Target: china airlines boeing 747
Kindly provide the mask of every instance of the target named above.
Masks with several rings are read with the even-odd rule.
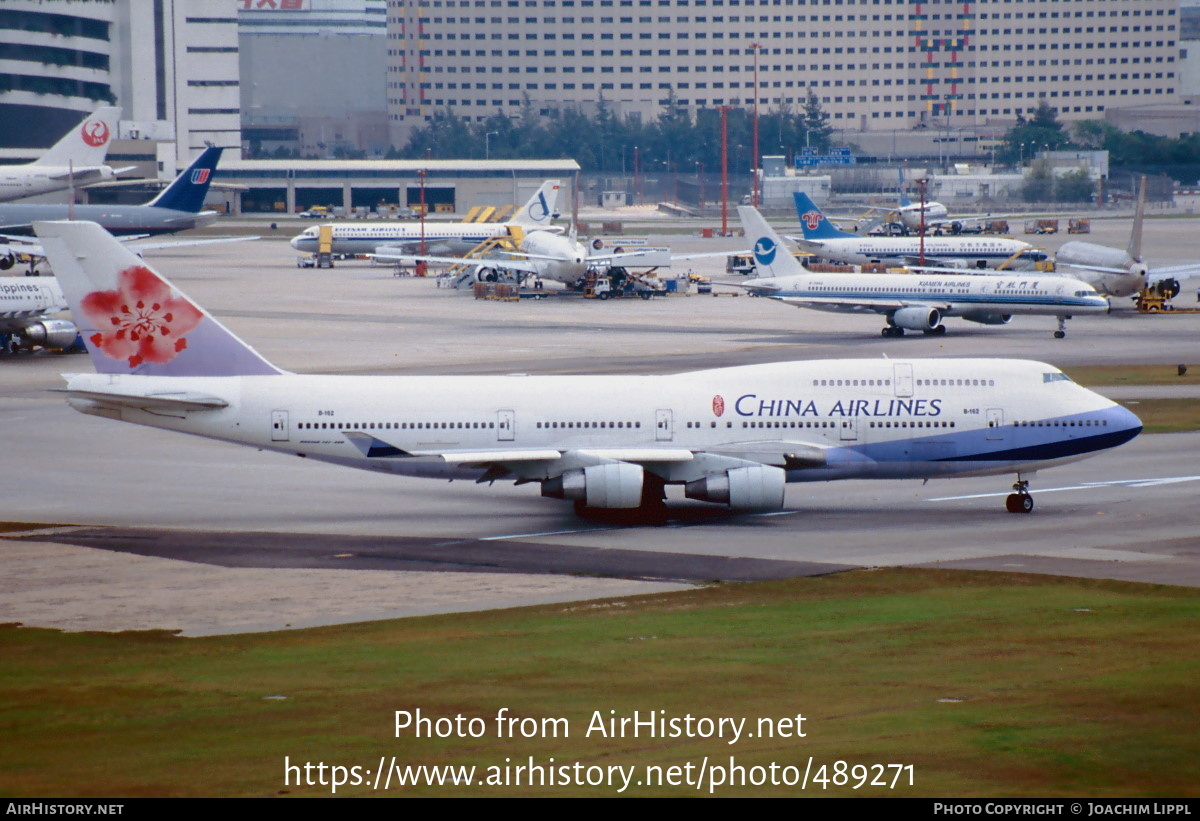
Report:
[[[1014,513],[1033,509],[1023,473],[1069,462],[1130,441],[1142,428],[1131,412],[1074,383],[1058,369],[1040,362],[992,359],[806,361],[724,368],[668,375],[482,376],[329,376],[289,374],[271,364],[95,224],[61,221],[36,226],[99,373],[67,375],[66,399],[80,412],[376,471],[428,478],[539,483],[542,495],[575,501],[577,509],[661,509],[666,485],[681,485],[688,497],[747,511],[781,509],[786,483],[854,478],[910,479],[1014,473],[1018,478],[1006,507]]]

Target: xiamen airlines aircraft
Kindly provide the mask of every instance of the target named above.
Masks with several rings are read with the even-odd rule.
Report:
[[[41,157],[33,163],[0,167],[0,201],[8,201],[67,189],[74,185],[80,186],[111,179],[117,174],[130,169],[115,169],[103,164],[111,139],[115,135],[120,109],[115,107],[101,107],[64,136]]]
[[[1110,304],[1089,285],[1071,277],[1045,273],[972,274],[967,272],[874,274],[868,273],[815,273],[803,268],[756,209],[743,205],[738,209],[747,237],[753,238],[753,252],[759,279],[739,284],[753,293],[798,306],[828,311],[883,314],[888,322],[881,332],[885,336],[903,336],[905,330],[919,330],[928,333],[945,333],[942,317],[957,317],[987,325],[1007,324],[1014,314],[1054,315],[1059,319],[1055,338],[1065,337],[1065,320],[1075,314],[1108,312]]]
[[[860,236],[837,229],[805,193],[795,192],[794,197],[804,237],[789,237],[804,251],[821,259],[850,264],[882,263],[899,265],[919,263],[923,251],[925,264],[965,268],[1022,268],[1047,259],[1047,254],[1022,241],[998,237],[882,237]]]
[[[426,253],[434,255],[459,255],[467,253],[486,240],[508,234],[507,223],[458,223],[426,222],[423,227],[415,222],[388,221],[380,223],[349,222],[332,224],[332,254],[411,254],[419,252],[423,235]],[[560,180],[547,180],[509,223],[518,226],[523,232],[562,230],[551,226],[551,220],[557,215],[556,208]],[[301,252],[314,253],[318,251],[320,226],[312,226],[290,240],[292,247]]]
[[[1007,508],[1015,512],[1033,509],[1023,473],[1068,462],[1131,440],[1142,428],[1134,414],[1075,383],[1054,367],[1036,362],[981,359],[808,361],[726,368],[661,376],[328,376],[291,374],[277,369],[98,226],[61,221],[36,228],[72,306],[97,373],[67,375],[68,403],[84,413],[268,449],[353,467],[417,477],[539,483],[544,496],[573,500],[578,509],[661,509],[665,485],[682,485],[687,496],[746,511],[783,508],[785,483],[853,478],[926,478],[976,474],[1018,474]]]

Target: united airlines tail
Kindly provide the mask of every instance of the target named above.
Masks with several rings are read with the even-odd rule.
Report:
[[[747,238],[751,240],[757,275],[761,278],[787,276],[805,273],[805,271],[776,232],[767,223],[757,209],[749,206],[738,206],[738,213]]]
[[[515,216],[512,221],[524,227],[548,227],[556,214],[557,200],[561,182],[557,180],[546,180],[537,191]]]
[[[808,240],[818,240],[852,238],[857,238],[855,235],[842,231],[829,222],[823,213],[807,195],[801,192],[794,192],[794,198],[804,238]]]
[[[208,147],[164,190],[146,205],[177,210],[192,213],[200,213],[223,149],[219,147]]]
[[[69,167],[82,168],[102,165],[111,141],[115,135],[121,108],[115,107],[102,107],[90,115],[78,126],[72,129],[32,164],[37,166]]]
[[[37,222],[33,226],[42,243],[45,255],[57,277],[96,370],[103,374],[132,374],[162,376],[207,376],[272,375],[282,373],[96,223],[80,221]]]

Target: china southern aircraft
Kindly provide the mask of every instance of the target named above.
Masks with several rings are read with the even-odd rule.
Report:
[[[546,180],[509,223],[425,222],[424,227],[412,221],[360,222],[332,223],[332,254],[412,254],[420,251],[423,234],[426,254],[443,256],[465,254],[487,240],[497,236],[508,235],[508,224],[516,225],[525,233],[536,231],[561,231],[550,224],[557,214],[556,209],[560,180]],[[291,246],[299,252],[318,253],[320,226],[312,226],[291,239]]]
[[[923,264],[965,268],[1021,268],[1047,260],[1047,254],[1020,240],[997,237],[908,237],[902,236],[884,237],[860,236],[837,229],[805,193],[795,191],[794,198],[804,237],[789,237],[804,251],[821,259],[850,264],[916,264],[924,253]]]
[[[648,376],[329,376],[289,374],[271,364],[100,228],[89,223],[59,222],[37,226],[98,373],[67,375],[67,401],[82,413],[192,434],[369,470],[428,478],[540,483],[542,495],[575,501],[576,509],[662,510],[665,485],[682,485],[687,497],[726,505],[735,510],[773,510],[783,508],[785,483],[855,478],[922,478],[1017,473],[1006,507],[1014,513],[1033,509],[1025,473],[1072,461],[1131,440],[1143,427],[1133,413],[1074,383],[1057,368],[1033,361],[982,359],[801,361]]]
[[[747,237],[753,239],[753,253],[759,278],[739,285],[755,294],[802,307],[828,311],[858,313],[873,312],[885,315],[888,324],[882,329],[882,336],[903,336],[906,330],[919,330],[931,335],[945,333],[942,317],[960,317],[969,321],[989,325],[1007,324],[1014,315],[1052,315],[1059,318],[1055,338],[1065,337],[1065,320],[1075,314],[1108,312],[1109,304],[1091,286],[1072,277],[1046,273],[991,272],[974,274],[964,271],[949,273],[817,273],[803,268],[755,208],[740,205],[738,211]]]
[[[118,107],[101,107],[71,130],[34,162],[22,165],[0,166],[0,201],[8,201],[67,189],[75,185],[84,185],[111,179],[117,174],[131,169],[115,169],[103,164],[111,139],[115,133],[120,111]]]
[[[210,146],[196,158],[170,185],[147,203],[139,205],[96,204],[92,205],[40,204],[0,204],[0,235],[30,235],[34,221],[81,219],[98,223],[115,236],[143,237],[172,233],[211,224],[217,216],[217,212],[201,210],[223,149]],[[9,236],[10,243],[0,242],[0,271],[12,268],[20,256],[43,257],[41,247],[33,242],[25,243]]]

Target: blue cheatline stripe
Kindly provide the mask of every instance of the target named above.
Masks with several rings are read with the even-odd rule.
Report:
[[[827,299],[840,299],[866,305],[872,300],[887,300],[938,301],[954,303],[1003,305],[1001,304],[1046,306],[1053,307],[1090,307],[1094,304],[1085,299],[1070,297],[1057,298],[1041,297],[1025,297],[1001,295],[970,295],[939,293],[918,293],[892,292],[863,294],[843,291],[836,292],[824,291],[775,291],[770,294],[771,298],[781,299],[785,298],[802,299],[814,298]]]
[[[1141,426],[1077,439],[1059,440],[1040,444],[995,451],[964,454],[933,460],[945,462],[966,461],[1039,461],[1069,457],[1116,447],[1135,438],[1142,430]]]

